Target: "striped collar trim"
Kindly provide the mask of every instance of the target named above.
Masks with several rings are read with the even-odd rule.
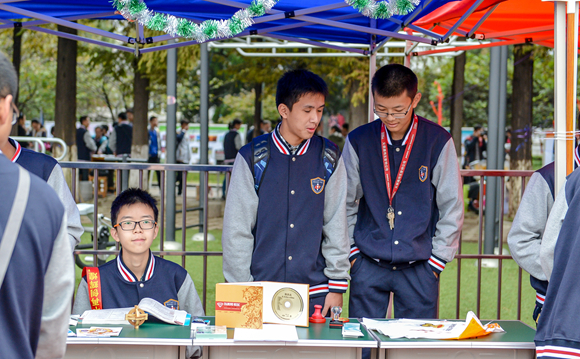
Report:
[[[406,145],[408,139],[411,132],[411,129],[413,126],[415,115],[413,114],[411,121],[408,128],[405,136],[403,139],[402,145]],[[381,120],[381,123],[384,128],[387,135],[387,137],[388,145],[392,145],[391,135],[389,130],[387,128]]]
[[[11,162],[16,163],[21,153],[22,149],[20,143],[10,138],[9,139],[10,144],[16,148],[15,154],[14,155],[11,160]]]
[[[126,281],[131,282],[138,282],[136,277],[124,264],[122,260],[122,249],[117,258],[117,267],[121,275]],[[154,272],[155,266],[155,258],[149,250],[149,257],[146,271],[145,271],[144,275],[141,279],[144,281],[150,280]]]
[[[580,167],[580,145],[578,145],[575,150],[574,153],[574,160],[576,167]]]
[[[272,138],[275,145],[282,154],[289,155],[291,154],[290,146],[287,142],[282,136],[279,131],[281,124],[279,124],[272,133]],[[298,147],[296,151],[296,155],[303,155],[307,152],[310,143],[310,139],[309,139],[302,142]]]

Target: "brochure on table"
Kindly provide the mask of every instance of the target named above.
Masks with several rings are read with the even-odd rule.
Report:
[[[363,324],[370,330],[376,330],[380,333],[393,339],[403,338],[416,339],[466,339],[480,337],[488,335],[492,333],[500,333],[505,331],[496,323],[490,323],[483,325],[474,313],[470,311],[467,315],[465,322],[460,322],[441,320],[427,320],[403,319],[384,321],[379,321],[366,318],[363,318]]]

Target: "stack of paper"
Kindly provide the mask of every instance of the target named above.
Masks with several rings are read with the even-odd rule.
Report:
[[[262,329],[255,329],[235,328],[234,335],[234,341],[298,341],[298,337],[296,327],[291,325],[273,324],[264,324]]]
[[[431,339],[465,339],[485,336],[492,333],[499,333],[504,331],[499,325],[495,323],[482,324],[472,311],[467,314],[466,322],[452,322],[444,320],[421,320],[403,319],[387,321],[380,321],[363,318],[363,324],[370,330],[376,330],[384,335],[394,339],[399,338],[407,338],[414,339],[418,338]]]

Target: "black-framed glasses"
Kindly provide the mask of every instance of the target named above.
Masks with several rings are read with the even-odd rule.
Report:
[[[143,220],[141,221],[123,221],[113,226],[116,227],[121,227],[122,230],[127,231],[131,231],[135,229],[138,223],[139,227],[143,230],[149,230],[154,228],[156,224],[158,223],[152,220]]]
[[[14,126],[17,122],[20,115],[19,111],[15,104],[12,102],[11,104],[13,112],[12,126],[13,124]]]
[[[391,116],[398,119],[406,117],[408,113],[411,109],[413,103],[412,101],[407,110],[407,111],[399,113],[390,113],[377,111],[375,107],[373,110],[373,112],[380,118],[386,118],[389,116]]]

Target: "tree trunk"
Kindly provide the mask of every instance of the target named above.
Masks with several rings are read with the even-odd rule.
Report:
[[[63,139],[68,146],[70,150],[66,159],[76,159],[76,78],[77,56],[77,42],[59,37],[58,44],[56,85],[55,108],[55,137]],[[58,31],[77,35],[77,30],[58,25]]]
[[[254,136],[252,137],[256,137],[260,135],[261,124],[262,116],[262,86],[263,86],[261,82],[254,84],[255,99],[254,104]]]
[[[13,52],[12,61],[18,77],[18,82],[20,79],[21,56],[22,40],[22,28],[14,28],[13,33]],[[18,89],[14,101],[15,104],[18,105]]]
[[[464,89],[465,78],[464,75],[466,60],[466,51],[455,57],[454,60],[454,69],[452,91],[452,101],[450,114],[451,118],[451,131],[457,155],[459,158],[461,155],[461,130],[463,122],[463,111]]]
[[[349,124],[349,132],[360,126],[368,123],[368,100],[365,96],[365,101],[356,105],[351,101],[349,108],[349,115],[350,119]],[[361,83],[357,81],[358,82],[354,83],[349,92],[349,96],[352,100],[353,95],[357,90]]]
[[[138,59],[134,60],[134,104],[133,109],[134,113],[131,158],[148,159],[148,106],[150,91],[149,87],[150,81],[138,68]],[[131,171],[130,185],[134,187],[138,187],[138,171]],[[147,188],[148,171],[144,171],[144,188]]]
[[[510,153],[510,170],[532,170],[531,136],[532,132],[533,70],[533,45],[521,45],[515,45],[513,49],[514,57],[514,66],[512,86],[512,135]],[[514,217],[521,199],[521,180],[515,177],[509,178],[509,191],[510,195],[509,212],[510,217]]]

